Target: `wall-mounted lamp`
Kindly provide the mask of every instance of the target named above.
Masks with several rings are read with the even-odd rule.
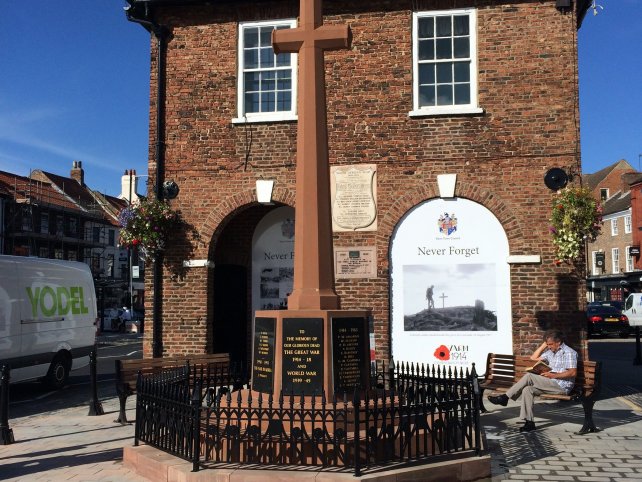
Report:
[[[275,181],[274,180],[256,179],[256,185],[257,201],[262,204],[272,204],[272,194]]]
[[[172,180],[167,181],[163,182],[161,189],[163,199],[170,199],[168,200],[174,199],[177,197],[180,190],[176,182]],[[152,188],[154,193],[158,192],[157,191],[157,186],[154,184]]]
[[[163,182],[163,197],[166,199],[172,199],[176,198],[179,192],[179,186],[172,180]]]
[[[565,187],[572,179],[572,175],[568,174],[567,172],[560,168],[552,168],[547,171],[544,178],[545,185],[551,190],[556,191]]]

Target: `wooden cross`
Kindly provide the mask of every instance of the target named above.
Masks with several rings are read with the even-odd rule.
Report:
[[[445,298],[449,297],[443,293],[442,294],[440,297],[442,300],[442,308],[445,308]]]
[[[273,30],[272,42],[275,53],[290,52],[299,54],[298,97],[297,157],[296,172],[296,204],[293,290],[288,299],[288,310],[316,309],[325,310],[339,308],[339,299],[334,286],[334,264],[330,202],[330,191],[325,86],[324,51],[349,48],[351,43],[351,33],[348,25],[338,26],[323,25],[322,0],[301,0],[299,27],[294,29]]]

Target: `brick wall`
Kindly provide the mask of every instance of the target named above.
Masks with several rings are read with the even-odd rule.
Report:
[[[540,343],[542,330],[550,326],[560,327],[581,342],[583,285],[570,268],[553,266],[554,253],[547,227],[551,194],[542,181],[549,167],[577,168],[578,133],[575,18],[557,11],[554,1],[518,1],[511,3],[488,1],[456,2],[458,7],[478,7],[478,96],[484,114],[411,118],[407,114],[412,108],[412,5],[427,9],[452,8],[452,1],[374,1],[353,6],[354,2],[326,1],[325,23],[349,23],[353,33],[352,49],[325,54],[330,164],[378,164],[378,231],[334,234],[335,246],[377,246],[378,272],[375,279],[341,280],[336,285],[344,309],[371,309],[374,315],[378,356],[386,359],[389,345],[389,241],[396,225],[410,208],[436,196],[436,175],[446,173],[458,174],[457,195],[479,202],[492,211],[506,228],[511,254],[541,254],[542,265],[515,265],[511,267],[514,352],[528,353]],[[227,250],[215,245],[227,225],[243,208],[255,209],[254,184],[259,176],[276,179],[275,201],[294,206],[295,122],[233,125],[230,120],[236,116],[237,21],[295,17],[298,2],[276,2],[235,8],[210,6],[167,9],[159,19],[173,29],[167,52],[167,95],[166,176],[180,184],[180,195],[172,203],[200,236],[196,241],[183,237],[188,247],[181,250],[179,239],[172,248],[197,260],[236,252],[236,245]],[[209,303],[213,286],[211,270],[192,268],[176,276],[167,269],[163,286],[164,349],[168,353],[207,350],[208,333],[214,321]],[[152,42],[151,127],[155,121],[155,42]],[[153,128],[150,134],[150,160],[155,142]]]

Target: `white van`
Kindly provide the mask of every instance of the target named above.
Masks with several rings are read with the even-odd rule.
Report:
[[[626,299],[622,313],[628,317],[630,326],[642,326],[642,293],[631,293]]]
[[[10,365],[10,382],[42,378],[51,388],[60,388],[66,383],[70,371],[85,366],[89,363],[89,355],[95,344],[97,312],[93,279],[88,265],[77,262],[0,255],[0,365]]]

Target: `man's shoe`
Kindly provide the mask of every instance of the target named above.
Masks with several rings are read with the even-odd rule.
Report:
[[[507,395],[503,394],[502,395],[494,396],[489,396],[488,399],[490,402],[496,405],[507,406],[509,398]]]
[[[519,428],[519,431],[522,432],[529,432],[537,429],[533,421],[527,420],[526,419],[524,426]]]

